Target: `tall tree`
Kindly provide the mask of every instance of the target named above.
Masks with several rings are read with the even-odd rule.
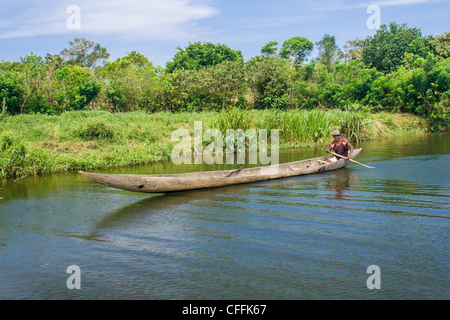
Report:
[[[289,39],[284,42],[280,51],[280,57],[283,58],[290,59],[293,66],[302,64],[307,58],[310,54],[314,48],[314,44],[307,39],[303,37],[296,36]]]
[[[276,47],[278,44],[278,42],[272,41],[271,41],[267,43],[261,48],[261,54],[264,56],[271,56],[276,55],[278,50]]]
[[[320,41],[316,43],[319,51],[318,60],[326,66],[329,71],[333,68],[334,62],[342,58],[343,54],[341,50],[336,43],[335,37],[325,34]]]
[[[364,40],[360,39],[356,38],[358,39],[347,41],[343,48],[344,48],[344,54],[343,59],[347,62],[351,60],[360,59],[362,58],[362,52],[364,45]]]
[[[428,45],[434,53],[436,55],[440,56],[444,58],[449,58],[450,56],[450,32],[445,32],[445,33],[441,35],[429,36],[426,40],[426,41]]]
[[[65,49],[60,53],[61,57],[75,64],[79,65],[83,67],[92,67],[101,61],[109,58],[110,54],[108,53],[106,48],[100,46],[100,44],[89,41],[84,38],[76,38],[72,41],[68,41],[70,47]]]
[[[388,25],[383,25],[378,29],[375,35],[365,39],[364,44],[364,48],[362,52],[362,59],[365,64],[375,67],[378,71],[387,72],[395,71],[402,63],[405,53],[411,53],[423,56],[425,52],[420,29],[410,28],[405,24],[399,25],[393,22]]]

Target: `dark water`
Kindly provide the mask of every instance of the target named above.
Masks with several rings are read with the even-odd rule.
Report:
[[[5,299],[450,299],[449,243],[450,175],[450,134],[410,136],[362,143],[363,151],[357,160],[376,167],[370,170],[354,163],[343,169],[331,172],[222,188],[165,195],[147,195],[118,190],[98,185],[75,173],[71,173],[4,181],[1,186],[0,201],[0,298]],[[109,172],[156,173],[199,171],[199,166],[178,166],[165,163],[145,167],[118,169]],[[313,157],[323,154],[323,150],[312,148],[280,151],[280,162]],[[69,265],[78,265],[81,271],[81,290],[69,290],[66,285]],[[366,268],[375,264],[381,269],[381,289],[368,290]]]

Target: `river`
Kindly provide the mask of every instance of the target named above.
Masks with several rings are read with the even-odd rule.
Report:
[[[377,168],[371,169],[355,164],[336,171],[228,187],[163,195],[138,194],[99,185],[76,173],[64,173],[1,181],[0,198],[0,299],[7,299],[350,299],[450,299],[449,243],[450,183],[450,134],[422,134],[362,142],[354,146],[364,148],[356,160]],[[193,165],[174,165],[170,161],[147,166],[97,171],[115,173],[162,173],[195,171],[210,169]],[[280,150],[280,163],[324,155],[324,147]],[[73,265],[79,266],[79,289],[68,289],[67,280],[71,275],[66,269]],[[373,275],[366,270],[371,264],[379,267],[378,277],[380,289],[368,289],[367,279]]]

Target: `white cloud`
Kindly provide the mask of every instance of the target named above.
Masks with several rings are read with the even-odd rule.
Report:
[[[174,39],[193,32],[197,20],[211,17],[217,14],[218,10],[207,5],[201,4],[197,1],[181,0],[117,0],[101,1],[83,0],[60,2],[55,0],[50,2],[33,1],[21,12],[8,12],[4,10],[0,13],[0,39],[49,35],[73,34],[77,32],[68,28],[66,22],[70,15],[66,11],[70,5],[75,4],[80,8],[81,26],[80,33],[92,35],[118,35],[123,37],[162,38],[169,38]]]
[[[311,11],[332,11],[354,9],[362,8],[366,8],[371,5],[376,5],[381,7],[386,6],[408,6],[420,4],[425,4],[438,3],[442,0],[377,0],[364,2],[356,1],[331,0],[313,1],[309,0],[305,2],[306,7]]]
[[[388,6],[406,6],[419,4],[434,3],[440,2],[440,0],[380,0],[382,1],[377,1],[362,3],[364,4],[359,4],[358,7],[368,7],[369,5]]]

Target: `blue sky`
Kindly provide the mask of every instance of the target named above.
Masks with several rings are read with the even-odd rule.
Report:
[[[341,48],[347,41],[372,35],[377,31],[366,27],[366,21],[372,14],[365,12],[370,5],[377,5],[380,9],[381,24],[386,24],[392,21],[421,29],[424,35],[440,34],[450,31],[450,0],[376,0],[370,1],[332,0],[268,0],[227,1],[211,0],[24,0],[7,1],[3,0],[0,9],[0,60],[15,61],[32,52],[43,57],[48,53],[58,54],[68,46],[67,42],[77,37],[83,37],[98,43],[107,48],[111,56],[110,61],[125,55],[129,52],[135,50],[145,55],[156,64],[164,66],[166,62],[172,59],[178,46],[185,47],[190,42],[200,41],[226,44],[232,48],[241,50],[246,60],[259,54],[262,46],[269,41],[277,41],[280,45],[286,40],[294,36],[303,36],[315,43],[325,34],[334,35]],[[67,10],[72,4],[80,9],[79,19],[80,29],[68,29],[67,22],[73,12]]]

